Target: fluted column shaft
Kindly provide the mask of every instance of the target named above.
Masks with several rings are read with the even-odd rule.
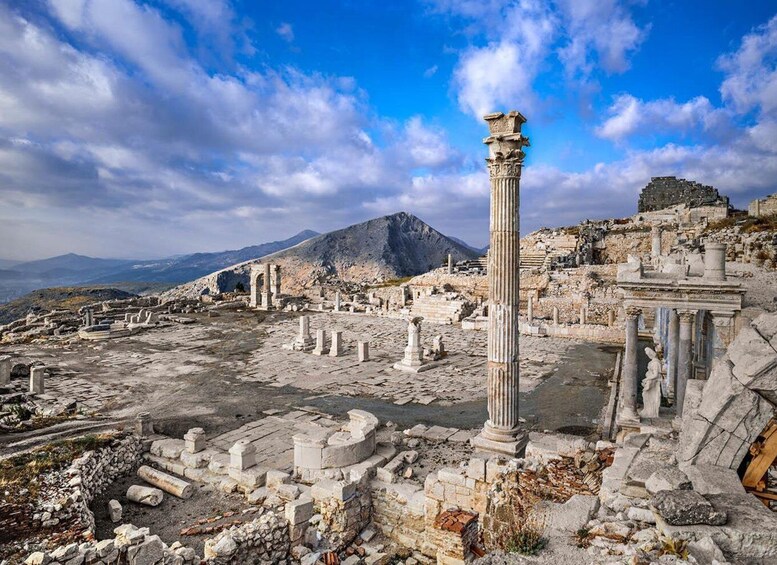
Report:
[[[687,381],[691,378],[692,370],[692,360],[693,350],[692,333],[693,321],[695,316],[695,312],[683,312],[679,314],[679,330],[678,353],[677,378],[675,398],[676,414],[682,417],[685,393],[687,386]]]
[[[518,330],[519,314],[519,185],[520,165],[507,168],[517,174],[509,176],[492,176],[491,187],[490,240],[488,275],[489,293],[488,358],[488,407],[489,419],[486,423],[483,435],[495,441],[513,441],[518,430],[519,354],[519,334]]]

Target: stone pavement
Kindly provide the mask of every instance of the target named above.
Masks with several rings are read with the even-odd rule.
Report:
[[[271,414],[263,418],[246,424],[241,427],[215,437],[208,441],[208,445],[223,451],[228,451],[238,440],[247,439],[256,447],[256,462],[259,467],[288,471],[293,469],[294,451],[293,436],[310,428],[312,424],[329,428],[336,428],[343,424],[321,415],[300,410],[290,412],[282,415],[275,410],[268,410]]]
[[[422,324],[421,337],[423,347],[431,348],[434,336],[442,335],[448,355],[446,363],[417,375],[397,371],[391,366],[402,358],[407,339],[407,323],[402,320],[347,313],[311,313],[310,318],[311,333],[324,328],[329,339],[331,330],[342,330],[345,353],[343,357],[316,356],[303,352],[284,349],[283,345],[292,341],[298,332],[298,323],[295,319],[280,322],[271,328],[271,333],[251,357],[249,370],[241,379],[265,383],[275,387],[291,386],[296,388],[329,394],[352,396],[372,396],[403,405],[411,402],[426,405],[436,402],[449,404],[485,398],[486,332],[463,332],[459,326]],[[553,371],[554,366],[575,342],[547,338],[521,337],[521,391],[529,391]],[[360,340],[370,341],[370,362],[358,363],[355,344]]]

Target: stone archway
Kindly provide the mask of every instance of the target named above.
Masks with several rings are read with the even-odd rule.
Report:
[[[740,467],[750,448],[777,413],[777,314],[764,314],[742,328],[723,356],[714,363],[709,381],[689,381],[685,399],[683,422],[678,457],[679,463],[710,464],[735,469]]]

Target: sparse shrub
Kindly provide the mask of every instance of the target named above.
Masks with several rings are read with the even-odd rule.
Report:
[[[688,541],[676,539],[669,537],[662,537],[659,541],[660,545],[659,552],[659,556],[668,555],[675,556],[681,559],[686,560],[688,557]]]
[[[548,518],[547,513],[540,505],[540,499],[534,494],[517,490],[507,495],[502,507],[498,512],[499,521],[496,525],[498,531],[492,538],[498,541],[502,549],[508,552],[526,555],[536,555],[548,544],[545,535]]]
[[[235,292],[245,292],[245,287],[243,283],[242,282],[238,282],[235,287]]]

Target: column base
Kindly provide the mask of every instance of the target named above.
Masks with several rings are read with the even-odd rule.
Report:
[[[498,454],[518,458],[524,455],[526,446],[529,440],[528,434],[521,429],[511,441],[498,441],[485,437],[482,432],[471,440],[471,444],[477,452],[484,452]]]

